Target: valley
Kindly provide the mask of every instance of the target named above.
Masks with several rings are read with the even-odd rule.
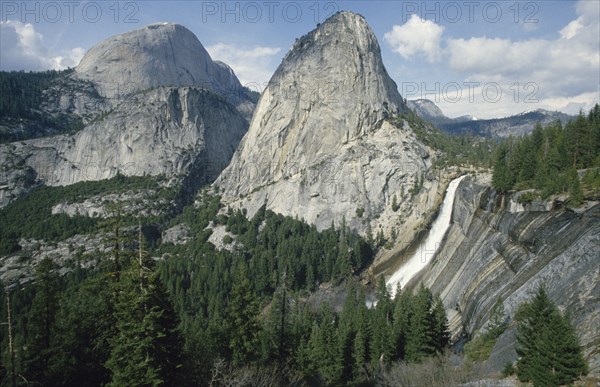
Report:
[[[242,85],[233,69],[212,57],[192,30],[175,23],[153,24],[110,37],[90,48],[75,68],[59,72],[37,73],[1,72],[0,85],[12,102],[0,104],[0,317],[2,321],[0,385],[332,385],[521,385],[593,384],[600,380],[600,184],[600,105],[574,116],[540,110],[496,120],[449,119],[430,100],[406,101],[384,64],[378,36],[361,14],[345,11],[335,13],[295,41],[260,94]]]

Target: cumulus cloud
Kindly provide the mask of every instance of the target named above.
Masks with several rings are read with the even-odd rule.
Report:
[[[234,44],[220,43],[206,47],[213,60],[219,60],[229,65],[234,71],[242,84],[251,87],[255,90],[255,84],[262,90],[272,76],[274,67],[273,61],[281,50],[280,48],[272,47],[240,47]]]
[[[434,62],[439,59],[441,50],[440,45],[444,28],[432,21],[422,19],[414,13],[409,20],[403,25],[394,25],[392,30],[384,34],[384,40],[390,45],[392,49],[403,57],[407,59],[420,54],[424,55],[429,62]]]
[[[18,21],[8,20],[6,21],[0,21],[0,45],[2,48],[2,54],[0,57],[0,69],[5,71],[16,70],[44,70],[53,69],[58,70],[76,66],[84,55],[85,51],[83,48],[79,47],[64,51],[58,52],[54,52],[48,49],[44,44],[44,39],[43,35],[36,31],[34,25],[27,23],[22,23]]]
[[[587,5],[577,7],[580,16],[562,28],[557,39],[533,39],[518,41],[484,37],[474,37],[467,39],[448,39],[446,49],[451,68],[459,73],[468,74],[471,79],[487,79],[494,78],[505,83],[524,82],[534,82],[539,85],[541,95],[547,97],[557,95],[577,95],[590,91],[590,87],[598,84],[598,70],[600,66],[600,43],[598,39],[600,32],[600,23],[597,18],[597,10]],[[583,1],[583,3],[599,3]],[[596,17],[591,17],[595,11]]]
[[[577,17],[558,30],[556,39],[525,39],[519,40],[481,36],[462,38],[444,38],[442,28],[429,20],[429,26],[419,25],[419,17],[415,15],[403,26],[395,26],[384,37],[396,52],[408,59],[418,52],[438,51],[438,56],[427,54],[430,62],[434,59],[442,59],[454,73],[455,81],[462,85],[466,82],[476,83],[478,87],[472,90],[473,98],[466,98],[467,87],[463,88],[464,97],[455,101],[442,92],[435,96],[443,110],[456,115],[470,114],[483,117],[505,116],[537,108],[570,112],[581,107],[588,108],[599,101],[600,65],[600,18],[600,2],[581,0],[575,5]],[[486,94],[486,90],[495,90],[496,86],[500,86],[503,98],[498,101]],[[427,47],[420,42],[429,41]],[[492,88],[485,88],[492,83]]]

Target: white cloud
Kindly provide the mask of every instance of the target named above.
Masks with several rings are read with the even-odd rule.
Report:
[[[600,34],[600,23],[597,17],[584,13],[560,30],[558,39],[531,39],[519,41],[485,37],[473,37],[466,39],[448,39],[446,49],[450,67],[457,72],[466,75],[468,79],[486,82],[492,79],[505,83],[518,83],[535,82],[539,87],[541,97],[546,98],[554,96],[573,96],[592,91],[598,84],[598,70],[600,66],[600,42],[598,38]],[[594,12],[594,8],[587,6],[577,6],[578,12]]]
[[[580,107],[590,107],[600,99],[600,39],[600,2],[581,0],[575,5],[577,17],[558,30],[556,39],[529,39],[517,40],[482,36],[462,38],[445,38],[438,28],[439,35],[431,34],[426,39],[428,28],[405,28],[410,24],[417,27],[420,19],[415,14],[408,23],[385,34],[385,38],[399,54],[406,58],[420,51],[428,52],[417,43],[395,44],[401,38],[409,41],[436,41],[427,47],[437,46],[439,56],[453,73],[453,81],[463,86],[464,97],[457,102],[447,102],[453,99],[440,93],[435,97],[441,108],[451,116],[456,116],[468,114],[488,118],[512,115],[522,111],[540,108],[551,110],[559,110],[571,113]],[[502,99],[484,97],[484,87],[493,83],[502,89]],[[473,91],[475,97],[471,100],[466,96],[468,89],[464,82],[475,82],[480,86]],[[427,54],[430,61],[435,58],[435,54]],[[427,80],[429,90],[434,80]]]
[[[438,25],[432,21],[422,19],[414,13],[409,20],[403,25],[394,25],[392,30],[384,34],[384,39],[392,48],[396,52],[406,59],[408,59],[418,54],[423,54],[431,64],[440,58],[440,47],[441,39],[444,27]]]
[[[22,23],[18,21],[9,20],[5,21],[0,21],[0,45],[2,49],[0,60],[0,70],[43,70],[54,69],[58,70],[76,66],[84,55],[85,51],[82,47],[78,47],[62,52],[53,52],[44,45],[44,39],[43,35],[36,31],[34,25],[27,23]]]
[[[256,47],[250,48],[244,47],[240,47],[234,44],[220,43],[206,47],[206,49],[214,60],[219,60],[229,65],[234,71],[242,84],[249,86],[255,89],[252,85],[257,85],[261,91],[270,79],[273,73],[275,65],[273,61],[281,50],[280,48],[272,47]]]
[[[580,30],[584,27],[581,22],[581,18],[578,18],[570,23],[560,31],[561,38],[566,39],[570,39],[576,36]]]

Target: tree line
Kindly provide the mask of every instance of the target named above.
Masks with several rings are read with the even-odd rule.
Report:
[[[369,242],[342,226],[320,231],[299,220],[275,214],[263,208],[250,220],[240,211],[218,212],[222,207],[218,197],[203,195],[198,206],[190,205],[173,223],[187,223],[193,238],[187,245],[163,245],[154,250],[117,216],[103,221],[110,248],[107,252],[75,257],[76,264],[65,275],[49,257],[41,261],[31,282],[5,288],[2,294],[2,320],[7,322],[9,309],[11,314],[11,334],[2,336],[2,376],[7,384],[39,383],[45,385],[155,385],[160,384],[209,385],[219,379],[218,365],[223,363],[242,370],[270,369],[285,370],[278,377],[280,383],[336,384],[370,382],[387,364],[400,359],[415,361],[442,351],[448,344],[447,322],[441,301],[423,287],[414,295],[404,291],[393,301],[382,279],[376,293],[377,305],[369,309],[366,304],[365,288],[357,283],[355,275],[372,261],[373,251]],[[311,292],[325,282],[346,285],[346,297],[340,311],[325,302],[309,302]],[[210,234],[209,224],[225,227],[234,238],[235,248],[217,251],[207,240]],[[87,269],[87,261],[101,257],[97,265]]]
[[[65,274],[50,258],[39,262],[32,282],[3,289],[1,301],[2,336],[0,376],[5,384],[39,383],[45,385],[227,385],[232,378],[250,385],[259,378],[270,376],[276,385],[372,385],[395,361],[416,364],[443,352],[449,343],[448,323],[441,299],[422,286],[414,292],[398,289],[394,300],[382,277],[375,287],[373,307],[367,307],[369,290],[357,282],[357,275],[373,261],[375,241],[350,231],[343,223],[320,231],[298,219],[282,216],[262,208],[249,220],[244,210],[224,209],[219,197],[203,192],[174,219],[145,219],[167,223],[163,227],[186,224],[191,240],[182,246],[164,243],[157,247],[144,241],[139,223],[132,231],[132,219],[121,217],[116,210],[111,218],[89,225],[108,234],[108,251],[87,254],[74,253],[72,269]],[[587,371],[577,338],[568,318],[559,313],[547,296],[524,305],[516,317],[519,322],[519,361],[515,367],[519,378],[543,385],[573,380]],[[48,193],[56,193],[74,200],[102,189],[97,182],[63,191],[59,190],[29,197],[47,211],[52,200]],[[317,291],[323,283],[345,288],[345,299],[339,304],[319,300]],[[127,182],[146,188],[155,187],[147,178],[128,179],[119,176],[109,182],[117,192],[131,186]],[[224,250],[219,250],[208,241],[215,227],[225,228]],[[19,212],[1,212],[12,215],[2,223],[10,227],[10,219],[17,219]],[[502,332],[495,330],[490,335],[495,340]],[[50,233],[54,223],[46,223]],[[14,229],[20,235],[28,230]],[[90,268],[89,261],[100,262]],[[559,336],[567,340],[550,340]],[[31,223],[44,221],[37,217]]]
[[[535,189],[539,197],[546,198],[551,195],[566,192],[570,193],[572,202],[578,204],[582,203],[585,188],[596,195],[600,190],[600,178],[597,167],[600,167],[600,105],[596,104],[586,117],[581,111],[578,117],[564,125],[560,121],[544,126],[537,124],[532,133],[520,138],[512,138],[500,144],[494,159],[492,184],[496,190],[503,193],[513,190]],[[577,170],[595,168],[584,175],[583,180],[579,178]],[[525,200],[534,198],[536,194],[527,196]]]
[[[49,128],[57,132],[61,133],[79,130],[83,128],[83,124],[80,118],[64,113],[49,115],[39,109],[50,97],[46,94],[52,85],[57,83],[57,81],[73,72],[73,68],[62,71],[51,70],[36,72],[13,71],[9,72],[0,71],[0,113],[0,122],[10,127],[19,127],[19,130],[0,131],[0,143],[23,140],[47,134]],[[24,127],[19,126],[22,120],[28,121]]]

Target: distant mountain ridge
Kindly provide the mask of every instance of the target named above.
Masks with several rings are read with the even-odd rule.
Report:
[[[407,105],[420,117],[434,124],[437,128],[450,134],[461,135],[469,135],[489,137],[497,137],[520,136],[530,133],[538,122],[543,125],[560,120],[565,123],[575,117],[561,112],[539,109],[527,111],[508,117],[489,119],[481,119],[468,115],[455,118],[450,118],[444,115],[442,111],[433,101],[426,99],[419,99],[417,100],[408,100]]]

